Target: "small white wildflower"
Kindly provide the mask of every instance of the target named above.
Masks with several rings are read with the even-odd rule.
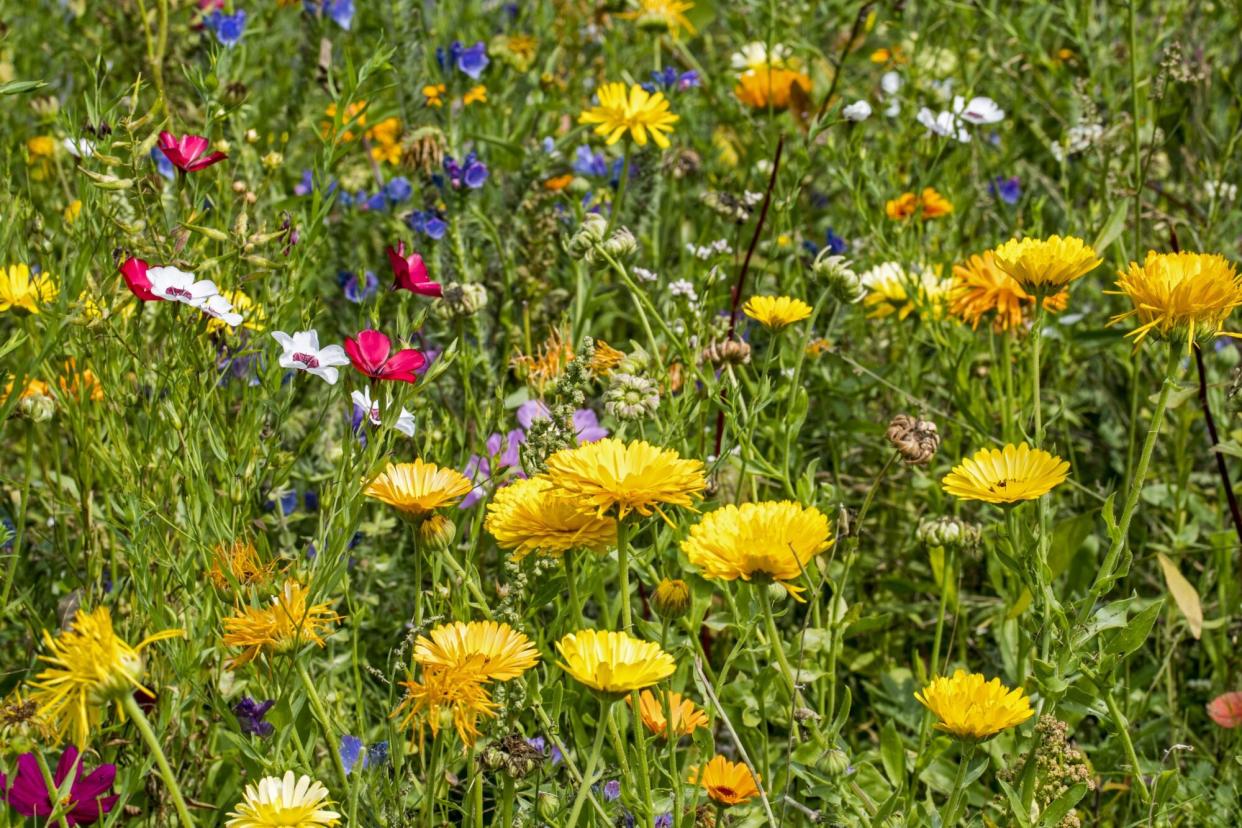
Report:
[[[675,297],[685,297],[691,302],[698,302],[698,296],[694,286],[688,280],[680,279],[670,283],[668,287],[670,294]]]
[[[632,269],[632,273],[640,282],[654,282],[658,280],[658,275],[650,270],[640,267],[636,267]]]
[[[903,82],[899,73],[895,71],[888,71],[881,78],[881,89],[887,95],[891,96],[897,94]]]
[[[859,100],[842,108],[842,114],[845,119],[852,122],[860,122],[865,120],[871,116],[873,110],[870,104],[865,100]]]

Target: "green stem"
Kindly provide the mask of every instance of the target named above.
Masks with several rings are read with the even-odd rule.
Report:
[[[653,800],[647,756],[647,745],[640,712],[640,701],[638,691],[632,691],[630,696],[631,708],[631,717],[639,769],[639,790],[647,809],[643,815],[645,824],[650,826],[654,820],[654,816],[651,806]],[[666,718],[666,734],[671,726],[671,721]]]
[[[513,811],[515,792],[515,783],[513,778],[506,773],[504,777],[501,808],[502,824],[505,828],[511,828],[513,824]],[[480,788],[480,798],[478,814],[480,827],[482,824],[481,786]]]
[[[942,565],[941,590],[937,621],[934,635],[931,662],[929,666],[929,678],[935,678],[939,673],[939,657],[941,648],[949,583],[952,570],[952,548],[941,547]]]
[[[630,598],[628,541],[629,529],[626,519],[617,519],[617,545],[621,616],[621,627],[623,631],[628,632],[632,629],[632,624]]]
[[[486,619],[491,620],[493,616],[487,601],[475,579],[469,576],[450,551],[443,554],[441,558],[445,563],[464,583],[477,603],[476,609],[483,614]]]
[[[604,237],[606,239],[612,234],[617,222],[628,187],[628,180],[630,176],[631,152],[631,145],[627,140],[623,157],[623,166],[616,196],[610,208],[609,219]]]
[[[1139,260],[1142,234],[1141,219],[1143,180],[1143,174],[1141,152],[1141,134],[1139,122],[1140,110],[1140,102],[1137,61],[1137,37],[1135,0],[1129,0],[1128,13],[1129,68],[1131,87],[1132,121],[1132,144],[1134,159],[1134,258]]]
[[[138,729],[143,741],[154,758],[160,774],[172,800],[179,819],[183,828],[192,828],[195,824],[189,813],[172,770],[150,724],[133,694],[127,692],[122,701],[124,709]]]
[[[1111,690],[1106,690],[1104,699],[1115,726],[1117,736],[1121,739],[1124,751],[1132,770],[1134,782],[1139,791],[1141,798],[1145,804],[1150,801],[1150,793],[1143,778],[1142,771],[1129,731],[1129,723],[1120,708]]]
[[[769,644],[776,656],[779,665],[789,685],[791,698],[796,698],[798,694],[796,676],[786,656],[779,632],[776,626],[767,584],[755,583],[754,590],[758,596],[765,620]]]
[[[54,803],[58,803],[60,799],[59,792],[53,775],[41,751],[35,749],[34,754],[44,782],[45,787]],[[69,828],[64,811],[70,806],[58,804],[53,813],[60,828]],[[82,762],[80,756],[78,762]]]
[[[323,732],[328,752],[332,757],[339,783],[344,790],[349,789],[349,779],[340,753],[337,749],[333,731],[319,695],[311,678],[300,660],[294,659],[297,672],[306,691],[313,713]]]
[[[946,804],[941,823],[946,828],[950,828],[956,824],[957,812],[961,806],[961,799],[964,792],[964,783],[970,762],[973,758],[976,747],[975,743],[971,742],[964,746],[958,769],[955,777],[951,794]]]
[[[578,819],[590,790],[593,776],[600,758],[604,736],[606,729],[605,721],[609,713],[610,701],[601,696],[595,738],[587,764],[584,769],[580,786],[573,805],[567,825],[574,826],[579,825]]]
[[[30,496],[30,489],[33,473],[34,425],[28,425],[26,433],[24,455],[24,477],[22,485],[21,505],[16,524],[14,541],[10,554],[10,561],[5,575],[4,586],[0,594],[0,611],[7,607],[8,600],[19,560],[26,541],[27,514]]]

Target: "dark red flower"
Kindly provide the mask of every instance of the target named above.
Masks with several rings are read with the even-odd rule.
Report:
[[[93,824],[112,809],[118,800],[118,796],[103,796],[112,787],[116,774],[116,765],[104,764],[83,778],[83,766],[77,763],[79,752],[74,746],[68,746],[61,756],[53,776],[54,785],[59,789],[72,770],[73,778],[69,795],[73,807],[64,817],[69,826]],[[49,792],[34,753],[26,753],[18,757],[16,774],[10,785],[4,774],[0,774],[0,797],[22,816],[48,817],[52,812],[54,792]]]
[[[147,275],[149,266],[147,262],[135,257],[129,257],[118,268],[128,288],[136,297],[145,302],[150,301],[164,301],[161,297],[152,292],[152,284]]]
[[[429,279],[428,270],[421,256],[417,253],[412,253],[407,256],[404,241],[399,241],[396,247],[388,247],[386,251],[394,274],[394,282],[393,289],[404,289],[423,296],[442,297],[442,288],[440,284]]]
[[[356,339],[351,337],[345,340],[345,350],[355,368],[367,376],[375,379],[399,381],[413,383],[418,378],[416,373],[426,365],[426,359],[422,353],[414,349],[403,349],[391,354],[391,342],[388,336],[376,330],[367,329],[360,332]]]
[[[213,152],[208,155],[203,155],[210,144],[205,137],[194,135],[185,135],[179,138],[166,131],[159,133],[158,147],[173,165],[184,172],[193,172],[210,166],[228,157],[224,152]]]

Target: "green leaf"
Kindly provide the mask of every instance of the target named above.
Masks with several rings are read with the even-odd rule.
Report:
[[[891,782],[899,788],[903,785],[906,773],[906,759],[904,745],[891,718],[881,730],[880,745],[881,760],[886,774]]]
[[[1022,798],[1015,788],[1001,779],[996,780],[1006,795],[1010,807],[1010,811],[1017,825],[1021,828],[1030,828],[1031,824],[1027,810],[1023,803]]]
[[[47,85],[44,81],[11,81],[0,85],[0,96],[19,94],[35,90]]]
[[[1124,200],[1119,200],[1113,211],[1097,235],[1092,245],[1098,255],[1102,255],[1105,250],[1119,237],[1125,226],[1125,220],[1128,214],[1130,204]]]
[[[1086,793],[1088,789],[1086,783],[1079,783],[1068,789],[1049,805],[1040,816],[1039,828],[1053,828],[1058,825],[1067,814],[1073,809]]]
[[[1146,640],[1164,604],[1164,599],[1162,598],[1153,603],[1133,617],[1126,626],[1102,636],[1104,653],[1123,658],[1137,650]]]

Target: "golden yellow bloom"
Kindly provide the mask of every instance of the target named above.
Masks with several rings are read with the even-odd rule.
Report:
[[[406,711],[400,723],[403,728],[417,727],[421,746],[423,726],[429,726],[434,736],[438,734],[446,714],[451,716],[451,720],[464,746],[472,745],[480,735],[477,724],[480,716],[495,718],[498,707],[491,699],[483,684],[473,675],[466,671],[424,669],[422,682],[412,680],[400,682],[406,690],[406,695],[390,717],[396,717]]]
[[[325,602],[308,606],[309,590],[298,582],[290,578],[268,606],[238,608],[235,614],[223,620],[225,634],[222,640],[226,646],[243,648],[243,652],[228,664],[231,670],[244,665],[262,653],[273,654],[291,652],[311,642],[321,649],[340,617]]]
[[[807,342],[805,349],[806,356],[813,358],[818,358],[824,353],[832,349],[832,343],[826,339],[821,337],[817,337]]]
[[[953,266],[953,280],[949,295],[950,313],[968,323],[975,329],[986,314],[993,314],[992,328],[998,332],[1018,328],[1023,324],[1023,310],[1034,306],[1035,298],[1021,287],[1016,280],[995,266],[993,251],[987,251],[980,255],[972,255],[965,263]],[[1068,300],[1068,291],[1045,297],[1043,304],[1046,310],[1056,313],[1064,309]]]
[[[512,66],[519,72],[524,72],[529,69],[536,55],[538,43],[533,36],[524,34],[513,34],[509,35],[497,34],[489,42],[488,53],[496,56]]]
[[[780,583],[796,599],[802,589],[789,583],[800,578],[810,560],[830,547],[834,541],[830,538],[828,518],[814,507],[804,507],[792,501],[768,501],[737,506],[730,504],[705,515],[699,523],[691,527],[689,537],[682,542],[682,548],[689,560],[706,579],[730,581],[738,579],[749,581],[756,576],[764,576]]]
[[[476,103],[483,103],[487,102],[487,90],[485,85],[476,85],[467,91],[463,96],[463,104],[468,105]]]
[[[51,170],[51,162],[55,152],[56,144],[53,138],[45,135],[32,137],[26,141],[27,155],[27,163],[31,170],[31,177],[35,180],[43,180],[49,177]]]
[[[572,346],[564,340],[564,336],[558,329],[552,329],[545,341],[536,347],[531,355],[518,354],[511,361],[511,365],[519,377],[528,383],[540,394],[549,383],[557,378],[575,355]]]
[[[664,578],[660,581],[653,592],[651,600],[651,605],[656,614],[665,619],[674,620],[683,616],[690,609],[692,602],[692,594],[689,586],[684,580]]]
[[[675,737],[690,735],[696,728],[708,726],[709,720],[707,715],[690,700],[673,691],[664,691],[657,696],[649,690],[643,690],[639,697],[639,713],[644,726],[655,735],[668,739],[669,725],[665,715],[665,704],[667,703],[672,724],[671,730]],[[632,707],[632,696],[629,701]]]
[[[611,517],[601,516],[558,489],[543,475],[519,481],[498,490],[487,507],[486,530],[494,536],[500,548],[513,550],[513,560],[519,560],[534,552],[557,557],[568,550],[585,548],[601,552],[616,541],[616,521]]]
[[[1007,504],[1039,498],[1064,481],[1068,475],[1069,463],[1041,449],[1032,449],[1024,442],[1019,445],[1008,444],[1002,449],[981,449],[972,457],[962,461],[942,481],[942,487],[948,493],[963,500],[977,500],[997,504]]]
[[[51,397],[51,386],[46,382],[32,378],[28,378],[18,400],[23,400],[34,397]],[[13,389],[13,380],[11,379],[6,383],[4,396],[0,399],[0,403],[7,401],[8,395],[12,393]]]
[[[579,123],[596,125],[594,133],[605,137],[608,145],[614,144],[628,132],[637,145],[646,146],[648,135],[661,150],[670,146],[666,134],[672,132],[674,124],[680,119],[669,111],[669,103],[662,92],[649,93],[637,84],[631,85],[627,93],[625,84],[619,81],[603,85],[598,92],[598,104],[581,113]]]
[[[612,437],[557,452],[547,459],[547,475],[554,486],[593,509],[601,516],[615,508],[618,519],[623,519],[633,510],[646,517],[663,504],[689,507],[702,496],[706,483],[702,461],[681,458],[676,451],[660,448],[642,441],[624,443]]]
[[[1011,276],[1028,292],[1042,293],[1055,288],[1062,288],[1098,266],[1102,261],[1091,246],[1076,237],[1061,237],[1054,235],[1045,240],[1027,238],[1021,240],[1013,239],[994,249],[994,261],[997,268]]]
[[[1231,263],[1219,255],[1186,252],[1166,254],[1149,251],[1142,265],[1131,261],[1128,270],[1119,272],[1118,292],[1130,300],[1133,309],[1112,317],[1110,324],[1135,316],[1140,325],[1128,334],[1140,342],[1152,331],[1164,338],[1186,338],[1188,351],[1198,336],[1206,340],[1219,335],[1238,337],[1242,335],[1223,331],[1224,324],[1234,309],[1242,304],[1242,280]]]
[[[694,3],[683,0],[637,0],[639,9],[619,14],[619,18],[636,20],[640,27],[662,29],[667,31],[675,38],[679,37],[681,29],[685,29],[692,35],[696,34],[696,29],[684,13],[694,8]]]
[[[218,589],[226,589],[235,584],[239,586],[262,586],[267,584],[275,570],[275,562],[263,562],[254,543],[247,539],[237,539],[227,544],[221,543],[214,548],[212,556],[212,565],[208,575]]]
[[[745,314],[771,330],[778,331],[789,325],[809,317],[812,312],[811,306],[800,300],[786,296],[775,297],[771,296],[752,296],[742,308]]]
[[[920,692],[915,692],[915,698],[938,717],[936,728],[962,739],[975,741],[987,739],[1004,730],[1024,722],[1034,714],[1028,698],[1021,688],[1010,690],[997,678],[987,682],[982,674],[969,674],[958,668],[952,677],[937,677]]]
[[[414,661],[428,668],[456,672],[462,675],[472,675],[479,681],[504,681],[519,677],[539,660],[539,653],[526,635],[512,629],[509,625],[492,621],[475,621],[470,623],[456,622],[436,627],[430,631],[430,638],[420,637],[415,644]]]
[[[99,724],[102,707],[115,702],[118,714],[124,719],[122,699],[137,691],[154,698],[153,693],[142,685],[145,666],[141,651],[154,642],[184,635],[180,629],[168,630],[149,636],[133,647],[115,635],[110,612],[106,606],[92,611],[77,610],[71,628],[62,631],[54,638],[45,629],[42,634],[49,654],[39,657],[50,666],[38,674],[32,683],[31,700],[38,702],[38,714],[51,723],[57,743],[69,733],[74,745],[84,749],[89,743],[92,729]]]
[[[705,767],[691,766],[688,781],[703,788],[711,799],[718,804],[729,807],[745,803],[759,795],[758,784],[759,780],[744,763],[734,763],[719,755],[715,755]]]
[[[862,304],[872,309],[869,318],[883,318],[896,314],[899,320],[903,320],[916,311],[924,317],[937,319],[942,316],[946,300],[949,294],[951,282],[938,276],[931,269],[920,266],[909,272],[896,262],[885,262],[870,269],[861,275],[861,282],[869,291]]]
[[[329,809],[334,805],[329,799],[329,792],[321,783],[308,776],[295,777],[294,771],[287,771],[283,777],[270,776],[249,784],[235,810],[229,813],[225,828],[326,828],[340,824],[340,814]]]
[[[365,113],[367,101],[357,101],[347,105],[343,119],[343,126],[365,127],[367,123],[367,117]],[[347,142],[353,141],[357,136],[351,130],[347,129],[339,135],[340,140]],[[330,103],[325,110],[325,114],[334,119],[337,114],[337,107],[335,103]],[[322,126],[324,136],[330,136],[334,122],[324,122]]]
[[[453,504],[473,488],[470,480],[454,469],[440,467],[417,458],[411,463],[389,464],[384,472],[367,485],[364,494],[392,506],[408,517],[421,518],[441,507]]]
[[[933,188],[929,187],[923,189],[919,196],[911,192],[905,192],[897,198],[886,202],[885,210],[888,218],[895,220],[904,220],[918,214],[920,218],[926,220],[936,218],[953,212],[953,205]]]
[[[446,93],[447,89],[445,84],[430,84],[424,86],[421,91],[424,96],[426,105],[437,108],[443,106],[443,97]]]
[[[583,630],[565,636],[555,644],[564,661],[559,666],[576,680],[591,688],[607,694],[626,694],[655,684],[673,673],[675,666],[673,658],[657,644],[641,640],[622,632]]]
[[[18,264],[0,269],[0,313],[14,307],[21,308],[33,314],[40,313],[40,305],[53,301],[58,294],[58,287],[50,276],[44,273],[32,274],[28,266],[24,264]]]
[[[76,400],[96,402],[102,401],[105,395],[103,387],[95,374],[88,368],[78,370],[75,358],[68,358],[65,363],[64,371],[57,381],[62,393]]]
[[[793,69],[776,66],[761,66],[746,71],[739,76],[738,84],[733,91],[740,102],[756,109],[769,109],[782,110],[789,107],[797,94],[802,100],[809,97],[812,87],[811,79],[803,72]],[[798,87],[798,92],[794,91],[794,86]]]
[[[596,339],[594,343],[594,350],[590,365],[591,373],[597,377],[607,377],[625,357],[624,353],[608,345],[605,341]]]
[[[73,199],[65,208],[62,213],[64,221],[68,224],[73,224],[81,212],[84,203],[79,199]]]

